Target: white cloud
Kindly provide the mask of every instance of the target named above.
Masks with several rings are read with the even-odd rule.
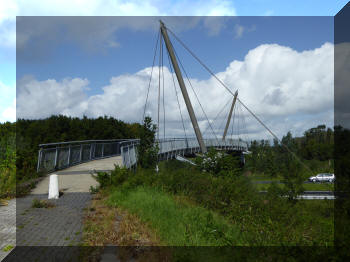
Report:
[[[239,98],[280,136],[284,134],[289,130],[299,134],[307,128],[323,123],[333,126],[333,88],[334,84],[333,63],[334,46],[328,42],[320,47],[313,50],[298,52],[288,47],[272,44],[261,45],[249,51],[243,61],[234,61],[222,72],[216,75],[233,90],[239,89]],[[17,112],[19,117],[26,117],[37,118],[59,113],[74,116],[86,115],[92,117],[104,115],[110,115],[129,122],[134,121],[141,122],[151,68],[146,68],[134,74],[122,75],[111,78],[110,84],[102,88],[102,93],[88,97],[83,93],[88,84],[86,79],[73,79],[38,81],[34,79],[22,80],[19,86],[17,97],[18,105]],[[206,80],[190,79],[208,116],[212,120],[227,101],[231,99],[231,95],[212,77]],[[164,67],[165,83],[166,131],[168,135],[183,135],[182,127],[171,75],[168,69]],[[158,68],[154,68],[153,77],[147,110],[156,123],[157,120]],[[267,132],[243,109],[240,115],[245,115],[245,121],[247,136],[254,137],[263,134],[268,138]],[[206,125],[206,120],[190,87],[186,83],[193,106],[202,127]],[[193,134],[181,93],[178,89],[182,112],[185,118],[187,130]],[[220,122],[225,122],[227,111],[214,123],[217,129]],[[234,128],[241,128],[245,125],[241,117]],[[163,110],[161,110],[160,118],[163,123]],[[163,124],[159,128],[163,129]]]
[[[109,16],[169,16],[180,15],[184,16],[188,15],[203,16],[231,16],[237,14],[231,1],[227,1],[209,0],[204,3],[201,1],[190,1],[186,0],[174,1],[166,1],[160,2],[156,0],[130,0],[128,1],[122,0],[53,0],[49,1],[43,0],[8,0],[0,5],[0,45],[15,48],[16,40],[16,25],[15,27],[16,16]],[[209,23],[205,23],[209,30],[213,30],[213,25]],[[25,40],[28,35],[23,35],[20,40]],[[216,23],[216,31],[221,27]],[[140,23],[138,26],[145,26]]]
[[[57,81],[53,79],[49,79],[45,81],[39,81],[28,75],[17,83],[17,118],[40,118],[47,117],[53,114],[67,114],[66,111],[83,102],[87,97],[84,91],[88,84],[89,83],[87,79],[73,78],[75,79],[66,78],[61,81]]]
[[[235,9],[231,1],[209,0],[205,2],[201,1],[179,0],[181,1],[135,0],[51,0],[2,0],[0,6],[0,52],[8,53],[15,57],[16,39],[18,49],[22,46],[33,36],[40,34],[45,35],[45,30],[51,30],[50,26],[42,23],[40,27],[35,27],[34,32],[22,32],[16,36],[16,16],[118,16],[160,16],[191,15],[201,16],[212,15],[220,16],[223,15],[236,15]],[[118,47],[119,43],[114,34],[116,28],[115,24],[111,23],[102,29],[90,26],[89,30],[96,29],[93,39],[98,39],[99,43],[96,45],[85,39],[80,43],[89,49],[97,47]],[[207,22],[203,25],[208,28],[209,34],[217,34],[223,26],[219,21],[212,23]],[[198,18],[192,18],[191,22],[186,19],[182,19],[182,24],[176,21],[174,25],[179,25],[180,29],[190,28],[198,22]],[[149,27],[149,24],[135,22],[127,25],[132,28],[140,28]],[[79,37],[74,38],[76,32],[82,32],[82,28],[79,28],[67,36],[79,42]],[[175,21],[170,17],[164,17],[164,20]]]
[[[0,81],[0,123],[2,122],[11,121],[11,122],[15,121],[16,117],[16,112],[15,108],[16,108],[15,102],[15,98],[16,94],[15,85],[6,85]]]
[[[5,108],[2,112],[0,118],[0,123],[7,122],[12,122],[16,121],[16,100],[15,98],[10,106]]]

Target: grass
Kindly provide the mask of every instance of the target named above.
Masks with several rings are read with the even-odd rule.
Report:
[[[110,207],[106,202],[109,197],[109,189],[96,194],[91,203],[90,208],[86,209],[84,217],[84,225],[82,235],[83,242],[82,245],[87,246],[103,246],[108,244],[112,244],[116,246],[129,246],[152,245],[159,245],[159,242],[155,234],[149,229],[147,225],[141,222],[137,217],[132,215],[117,207]],[[75,233],[80,235],[80,232]]]
[[[271,177],[264,175],[253,174],[248,176],[252,182],[257,181],[273,181],[278,182],[282,180],[284,178],[280,177]]]
[[[146,187],[136,187],[138,188],[128,190],[124,189],[117,189],[110,195],[109,204],[112,206],[119,206],[125,208],[131,213],[138,216],[142,222],[149,224],[157,233],[164,244],[172,246],[212,246],[235,245],[241,245],[243,244],[239,229],[221,216],[213,212],[183,200],[179,201],[170,195],[154,188]]]
[[[303,184],[304,190],[307,191],[333,191],[334,189],[334,184],[324,183],[305,183],[307,184]],[[268,184],[254,184],[255,188],[260,191],[267,191],[270,185]],[[285,185],[281,184],[275,184],[281,188]]]
[[[106,201],[109,197],[110,190],[101,190],[94,195],[89,208],[85,209],[83,225],[83,232],[78,231],[74,234],[82,234],[82,241],[79,246],[89,247],[91,248],[83,248],[80,255],[80,261],[100,261],[103,248],[103,246],[109,245],[118,246],[118,252],[120,256],[129,257],[131,254],[132,259],[139,256],[145,246],[159,246],[160,243],[156,235],[148,225],[140,221],[138,217],[129,213],[125,210],[118,207],[107,206]],[[145,261],[154,261],[154,259],[146,259]],[[129,251],[127,248],[130,247],[135,247]],[[121,249],[122,246],[127,247]]]
[[[4,252],[8,252],[14,248],[14,246],[12,245],[8,245],[6,246],[1,250]]]
[[[11,198],[15,196],[16,190],[16,169],[14,168],[4,168],[0,166],[0,198]],[[2,161],[1,158],[0,161]]]
[[[233,176],[229,173],[220,177],[216,177],[209,173],[200,172],[197,168],[178,161],[164,161],[159,164],[160,171],[156,174],[153,170],[139,169],[134,173],[117,168],[108,176],[101,176],[107,188],[114,188],[109,201],[112,208],[117,207],[136,217],[158,236],[163,245],[217,245],[288,246],[333,245],[334,235],[333,200],[312,201],[306,200],[291,200],[279,197],[279,191],[272,190],[267,194],[260,194],[254,184],[245,176]],[[218,234],[212,239],[211,234]]]
[[[52,203],[46,200],[40,200],[35,198],[34,200],[33,198],[32,204],[32,208],[52,208],[56,206]]]

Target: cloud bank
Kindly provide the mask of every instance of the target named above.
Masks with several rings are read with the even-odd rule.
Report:
[[[309,127],[324,123],[333,126],[334,49],[333,43],[325,43],[320,47],[313,50],[298,52],[288,47],[275,44],[266,44],[258,46],[248,52],[243,61],[232,61],[224,71],[216,74],[233,92],[238,89],[240,99],[281,137],[289,130],[298,135]],[[49,79],[45,81],[39,81],[32,77],[25,77],[17,85],[17,118],[43,118],[55,114],[60,114],[80,117],[84,115],[89,117],[112,116],[128,122],[141,121],[144,108],[149,79],[151,74],[151,68],[146,68],[134,74],[120,75],[111,78],[109,85],[102,87],[100,94],[88,97],[85,92],[90,83],[87,79],[73,78],[66,78],[62,80]],[[212,121],[225,104],[232,99],[231,94],[212,77],[204,80],[194,79],[190,80],[208,117]],[[176,78],[165,66],[164,71],[164,86],[166,129],[166,135],[171,136],[183,135],[181,120],[174,89],[172,77],[174,77],[177,86]],[[235,129],[240,124],[241,132],[255,139],[259,137],[268,139],[267,133],[248,113],[242,109],[237,119]],[[158,93],[158,68],[154,67],[146,114],[151,115],[157,123]],[[188,83],[185,81],[195,111],[202,129],[206,128],[208,124],[199,104]],[[180,91],[177,87],[182,112],[188,132],[193,133],[186,108]],[[212,124],[217,128],[224,122],[229,108]],[[163,130],[163,109],[161,109],[161,122],[160,129]]]

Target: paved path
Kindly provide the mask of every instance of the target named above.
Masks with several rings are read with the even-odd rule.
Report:
[[[10,245],[13,246],[17,245],[16,244],[16,201],[17,200],[13,199],[9,201],[7,206],[0,206],[0,261],[4,259],[4,257],[10,253],[10,251],[6,252],[2,250]]]
[[[21,261],[66,261],[67,257],[63,258],[61,247],[66,247],[77,246],[81,240],[82,225],[82,221],[84,210],[89,204],[91,200],[91,195],[89,192],[90,186],[95,186],[99,184],[90,176],[93,170],[101,170],[106,171],[113,170],[115,165],[123,164],[120,156],[85,163],[57,172],[59,183],[59,188],[63,191],[63,195],[57,200],[48,200],[56,206],[52,208],[31,208],[33,199],[47,199],[49,182],[49,176],[45,177],[29,195],[23,198],[17,198],[16,213],[17,222],[16,241],[17,247],[4,261],[16,261],[20,258]],[[1,206],[0,211],[0,216],[4,216],[8,219],[12,220],[2,208]],[[53,247],[44,252],[40,246]],[[7,245],[7,242],[0,239],[0,245]],[[48,257],[53,257],[57,260],[48,260]],[[37,247],[35,248],[24,248],[27,247]],[[69,250],[75,250],[70,247]],[[63,252],[67,253],[67,250]]]

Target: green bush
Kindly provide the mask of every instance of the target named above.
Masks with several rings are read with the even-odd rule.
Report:
[[[229,154],[225,154],[224,152],[218,152],[212,147],[204,157],[196,157],[195,161],[200,171],[209,173],[215,176],[238,176],[242,174],[242,171],[240,167],[239,159]]]
[[[158,146],[155,142],[155,133],[157,128],[155,124],[152,124],[152,119],[149,117],[145,117],[143,125],[140,132],[140,142],[137,148],[138,160],[138,165],[143,168],[153,168],[155,167],[157,163],[158,151]]]

